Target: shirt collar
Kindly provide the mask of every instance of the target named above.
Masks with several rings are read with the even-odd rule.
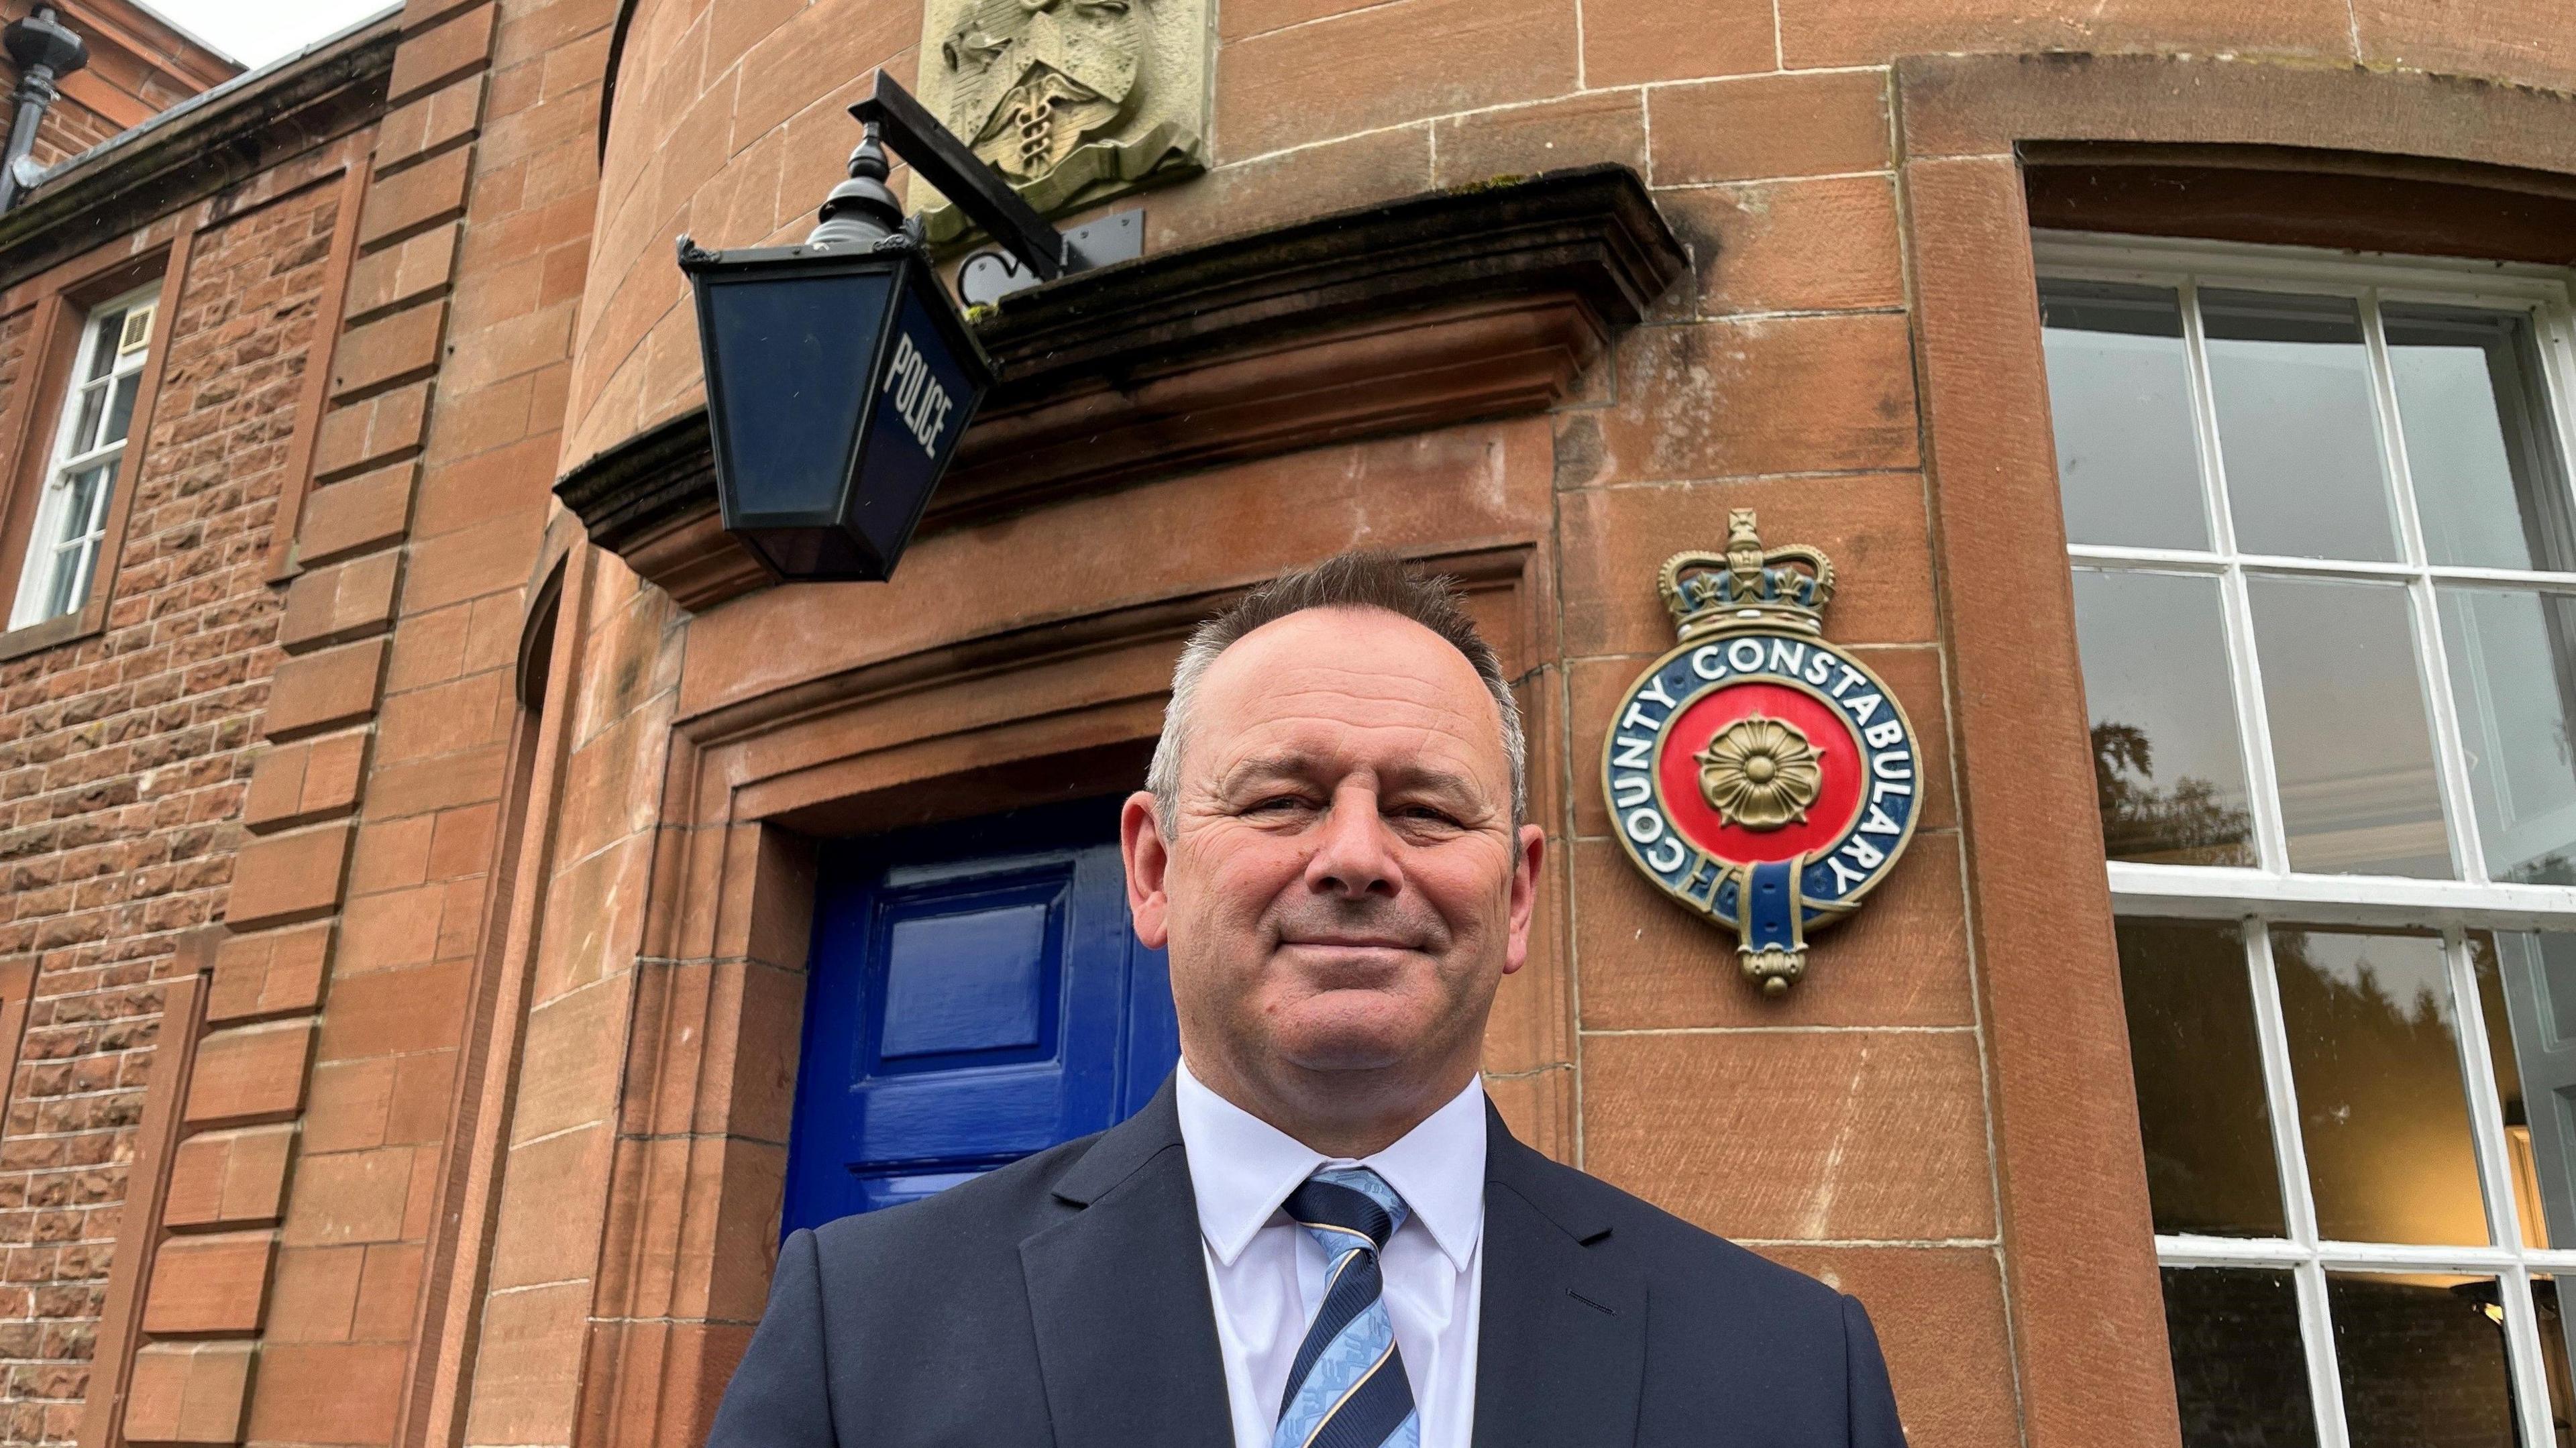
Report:
[[[1325,1157],[1208,1088],[1183,1063],[1178,1072],[1176,1103],[1203,1236],[1221,1264],[1230,1267],[1262,1227],[1270,1224],[1291,1191],[1321,1167],[1362,1165],[1373,1169],[1396,1190],[1458,1272],[1466,1271],[1482,1231],[1486,1142],[1484,1093],[1478,1078],[1397,1142],[1361,1162]]]

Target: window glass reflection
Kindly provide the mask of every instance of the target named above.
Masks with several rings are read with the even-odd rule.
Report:
[[[100,383],[86,389],[80,394],[79,407],[65,456],[74,456],[91,451],[99,445],[98,433],[106,403],[108,384]]]
[[[2506,1160],[2512,1174],[2520,1232],[2526,1245],[2576,1245],[2576,936],[2560,932],[2472,932],[2467,937],[2477,971],[2504,1123]]]
[[[2124,919],[2117,923],[2119,959],[2153,1218],[2156,1232],[2255,1237],[2285,1237],[2286,1232],[2243,936],[2234,923]]]
[[[2531,1283],[2538,1323],[2544,1373],[2547,1383],[2554,1448],[2576,1448],[2576,1406],[2570,1403],[2571,1366],[2567,1325],[2555,1280],[2549,1276],[2535,1275]]]
[[[2076,617],[2105,850],[2109,859],[2163,863],[2249,866],[2256,863],[2243,755],[2224,640],[2218,580],[2203,576],[2077,569],[2074,574]]]
[[[2043,338],[2067,535],[2073,543],[2204,549],[2208,547],[2181,309],[2175,289],[2095,282],[2049,281],[2042,286]]]
[[[2209,289],[2198,293],[2228,498],[2241,552],[2388,561],[2397,557],[2389,489],[2357,303],[2349,298]]]
[[[2389,303],[2381,310],[2409,472],[2430,562],[2515,569],[2567,570],[2576,557],[2571,535],[2566,480],[2544,430],[2547,407],[2538,388],[2540,369],[2529,316],[2518,312]]]
[[[2441,942],[2434,938],[2273,928],[2272,948],[2319,1232],[2326,1239],[2429,1244],[2482,1245],[2488,1241],[2458,1050],[2458,1012],[2451,995]]]
[[[115,386],[107,418],[99,441],[100,445],[122,441],[127,438],[139,390],[141,374],[135,371],[118,380]]]
[[[2408,597],[2403,585],[2252,575],[2248,586],[2291,868],[2300,871],[2448,878],[2452,871]]]
[[[2571,748],[2571,721],[2576,721],[2576,597],[2527,591],[2444,587],[2437,590],[2447,658],[2487,872],[2495,880],[2576,885],[2576,748]]]
[[[123,308],[101,314],[94,324],[95,329],[92,335],[91,354],[85,377],[89,379],[104,377],[112,370],[117,354],[127,312]]]
[[[2316,1442],[2312,1397],[2302,1347],[2295,1286],[2287,1270],[2167,1267],[2161,1277],[2185,1448],[2308,1448]]]
[[[2505,1136],[2506,1165],[2512,1181],[2516,1219],[2524,1246],[2543,1249],[2549,1245],[2548,1208],[2543,1199],[2540,1170],[2535,1159],[2533,1136],[2515,1041],[2517,1012],[2511,1003],[2497,937],[2488,931],[2469,931],[2466,936],[2479,993],[2484,1030]],[[2531,936],[2506,935],[2500,951],[2519,954],[2528,949]]]
[[[2511,1448],[2518,1443],[2497,1280],[2492,1277],[2327,1273],[2327,1293],[2352,1448]]]

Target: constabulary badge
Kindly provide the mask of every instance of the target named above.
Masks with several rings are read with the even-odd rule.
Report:
[[[1891,691],[1864,663],[1824,643],[1821,618],[1835,588],[1831,562],[1817,549],[1795,546],[1763,550],[1750,509],[1736,509],[1724,554],[1682,552],[1664,563],[1657,586],[1679,629],[1680,644],[1645,670],[1620,700],[1604,745],[1603,782],[1620,844],[1637,868],[1674,900],[1737,931],[1742,970],[1766,995],[1779,996],[1801,977],[1808,933],[1845,919],[1892,869],[1911,837],[1918,807],[1919,754],[1913,730]]]

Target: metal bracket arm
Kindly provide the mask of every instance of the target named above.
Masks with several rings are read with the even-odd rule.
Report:
[[[1043,281],[1086,268],[1087,260],[1067,247],[1063,234],[1016,193],[898,82],[879,70],[872,94],[849,108],[860,122],[880,125],[884,142],[987,232],[1027,270]]]

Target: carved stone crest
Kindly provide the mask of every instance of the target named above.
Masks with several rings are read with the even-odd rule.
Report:
[[[1204,169],[1206,0],[931,0],[926,9],[919,84],[925,104],[1042,213],[1060,212]],[[927,236],[935,243],[962,235],[968,223],[952,206],[924,207]]]

